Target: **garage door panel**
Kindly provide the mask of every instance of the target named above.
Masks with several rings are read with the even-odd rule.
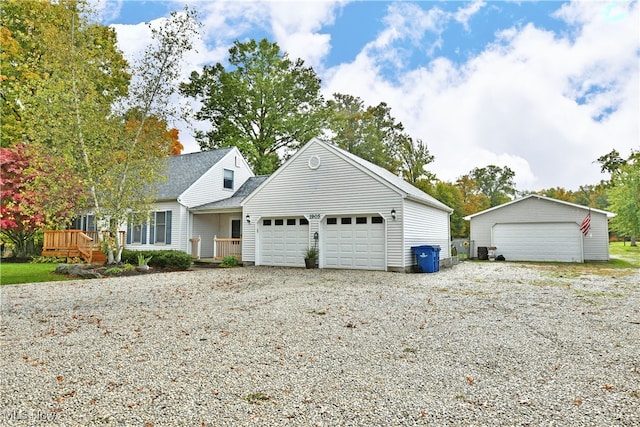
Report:
[[[260,253],[262,265],[281,266],[291,266],[300,267],[304,266],[304,253],[309,241],[309,228],[308,223],[302,224],[300,218],[292,219],[283,219],[281,225],[275,225],[276,219],[264,219],[260,229]],[[265,225],[266,221],[271,225]]]
[[[386,269],[385,244],[385,230],[384,223],[380,221],[373,222],[371,216],[360,215],[348,217],[328,217],[323,225],[323,246],[324,266],[330,268],[348,268],[359,269],[382,270]],[[330,218],[336,223],[328,223]]]
[[[582,237],[576,223],[537,223],[517,224],[511,223],[509,224],[496,224],[493,228],[493,241],[498,253],[504,255],[507,260],[540,261],[582,262]]]

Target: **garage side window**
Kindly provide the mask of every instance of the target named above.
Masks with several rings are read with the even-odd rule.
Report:
[[[383,218],[381,217],[372,217],[371,219],[371,223],[374,224],[379,224],[383,223]]]
[[[352,218],[350,217],[344,217],[346,218],[341,218],[341,224],[347,225],[352,223]]]
[[[356,217],[356,224],[367,224],[367,217]]]
[[[333,225],[337,224],[337,218],[327,218],[327,224],[332,225]]]
[[[271,226],[271,222],[272,223],[270,219],[266,219],[264,220],[263,221],[263,226]]]

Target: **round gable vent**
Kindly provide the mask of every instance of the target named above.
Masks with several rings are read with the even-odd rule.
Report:
[[[321,162],[320,158],[316,155],[312,155],[309,159],[308,164],[309,168],[314,170],[319,168],[321,163]]]

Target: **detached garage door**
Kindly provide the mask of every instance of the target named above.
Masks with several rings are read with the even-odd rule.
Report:
[[[306,218],[272,218],[270,219],[262,219],[260,226],[260,243],[261,264],[272,266],[305,267],[304,252],[309,244],[309,226]]]
[[[381,270],[386,270],[385,230],[383,218],[376,215],[363,215],[361,216],[329,216],[325,218],[323,226],[324,267],[331,268]]]
[[[493,243],[497,247],[496,254],[503,254],[507,260],[536,261],[583,262],[582,247],[582,236],[576,223],[510,223],[508,224],[496,224],[493,228]]]

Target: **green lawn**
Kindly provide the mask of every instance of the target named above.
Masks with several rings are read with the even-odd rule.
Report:
[[[629,241],[625,244],[622,242],[613,242],[609,244],[610,256],[613,262],[620,260],[625,261],[630,264],[630,267],[640,268],[640,246],[631,247]]]
[[[36,282],[55,281],[68,280],[68,277],[62,275],[54,274],[53,272],[58,264],[44,264],[18,263],[2,262],[0,265],[0,285],[14,284]]]

